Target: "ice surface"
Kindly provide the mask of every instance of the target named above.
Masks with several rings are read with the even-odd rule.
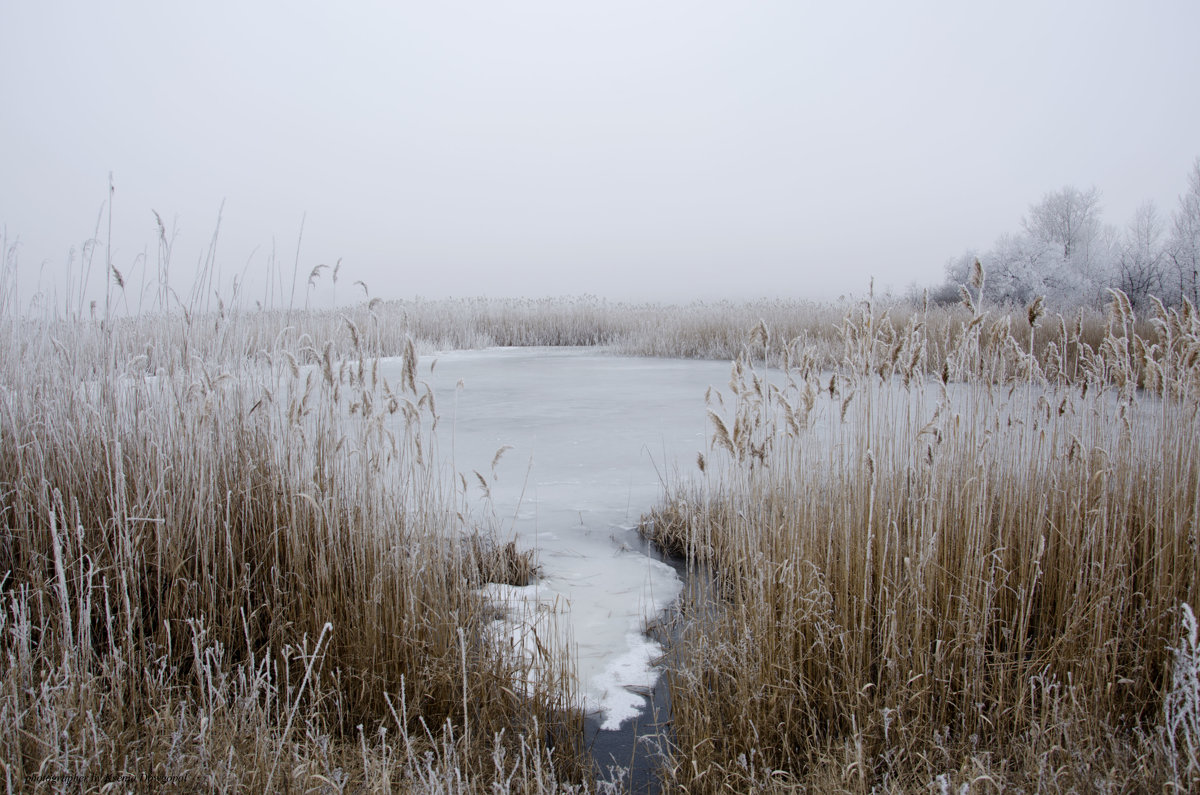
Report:
[[[638,716],[646,706],[645,697],[627,689],[633,687],[648,689],[655,684],[658,674],[649,663],[662,654],[662,646],[639,632],[633,632],[626,635],[625,640],[629,651],[609,661],[604,671],[593,676],[589,684],[589,694],[599,694],[595,707],[604,713],[604,720],[600,727],[605,730],[618,730],[623,722]]]
[[[473,484],[479,523],[497,525],[523,549],[535,549],[542,577],[524,588],[491,584],[484,591],[507,617],[494,628],[498,640],[531,662],[531,676],[537,676],[538,643],[572,651],[581,706],[602,715],[604,729],[615,729],[647,707],[645,698],[627,688],[650,688],[659,676],[652,663],[663,650],[642,633],[647,621],[675,600],[683,585],[672,567],[645,554],[633,526],[661,495],[663,477],[671,478],[678,467],[690,467],[706,443],[704,390],[728,380],[729,363],[618,357],[591,349],[504,348],[439,354],[431,372],[427,356],[419,375],[435,389],[439,408],[438,445],[451,459],[451,466],[475,485],[474,471],[489,481],[490,507]],[[493,471],[492,460],[502,445],[511,445]]]

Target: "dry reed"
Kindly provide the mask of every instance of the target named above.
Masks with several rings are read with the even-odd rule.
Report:
[[[844,356],[832,371],[804,340],[778,346],[779,370],[763,368],[766,327],[756,332],[756,354],[735,361],[728,392],[711,400],[712,444],[696,480],[681,482],[645,528],[698,566],[697,589],[684,600],[669,656],[676,745],[667,783],[687,792],[832,789],[836,791],[992,791],[1195,790],[1200,784],[1200,745],[1186,723],[1197,713],[1194,624],[1185,623],[1200,594],[1200,554],[1195,537],[1200,510],[1200,325],[1192,309],[1160,310],[1150,324],[1138,323],[1123,296],[1118,294],[1100,340],[1089,342],[1080,322],[1037,326],[1043,356],[1030,355],[1041,306],[1029,308],[1020,336],[1010,315],[990,317],[978,309],[956,328],[918,312],[898,323],[867,301],[849,311],[841,325]]]
[[[0,372],[0,784],[7,791],[100,791],[107,787],[161,791],[572,791],[589,774],[578,744],[581,719],[572,712],[569,661],[542,662],[536,686],[518,695],[512,684],[526,676],[521,659],[505,654],[488,636],[494,608],[476,590],[487,581],[521,581],[532,573],[529,555],[462,524],[461,495],[444,483],[431,424],[436,420],[432,394],[415,377],[416,353],[410,341],[398,345],[407,362],[400,383],[388,384],[367,352],[369,326],[347,317],[328,342],[241,313],[148,316],[111,322],[22,318],[5,292],[0,298],[5,353]]]
[[[698,566],[669,651],[676,737],[665,784],[692,792],[831,788],[865,792],[1197,788],[1200,647],[1191,610],[1198,597],[1200,321],[1189,304],[1140,321],[1118,293],[1110,314],[1046,315],[1043,307],[985,315],[970,294],[967,308],[757,302],[669,307],[572,301],[371,302],[342,311],[246,310],[234,300],[139,317],[25,316],[16,305],[11,249],[0,286],[0,516],[0,773],[7,791],[128,789],[488,792],[601,790],[580,758],[568,661],[539,661],[538,677],[489,638],[493,609],[475,591],[486,582],[522,582],[534,573],[529,555],[463,525],[470,512],[439,465],[433,393],[417,379],[417,350],[494,345],[604,345],[639,354],[736,358],[728,392],[710,400],[714,439],[697,482],[675,486],[652,532]],[[379,378],[378,357],[404,357],[399,384]]]

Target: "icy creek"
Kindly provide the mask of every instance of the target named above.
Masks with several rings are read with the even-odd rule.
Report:
[[[503,541],[514,538],[519,549],[535,549],[540,576],[526,587],[491,585],[488,593],[509,617],[496,628],[536,655],[536,642],[572,653],[581,707],[598,717],[603,729],[617,729],[648,706],[644,694],[659,676],[652,662],[663,650],[643,633],[647,622],[676,599],[683,585],[673,568],[652,556],[636,532],[637,520],[660,498],[663,479],[691,470],[706,444],[704,390],[728,381],[729,363],[616,356],[588,348],[500,348],[477,351],[454,351],[423,357],[419,377],[432,385],[438,404],[437,442],[442,460],[465,477],[474,502],[486,502],[476,472],[487,481],[493,515]],[[507,446],[493,470],[492,459]]]

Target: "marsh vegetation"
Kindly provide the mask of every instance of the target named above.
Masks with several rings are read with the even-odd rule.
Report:
[[[1200,587],[1200,557],[1196,537],[1200,505],[1200,430],[1197,426],[1200,324],[1190,304],[1175,312],[1159,306],[1144,337],[1123,294],[1115,293],[1107,324],[1096,346],[1084,340],[1083,324],[1042,316],[1040,305],[1030,306],[1019,338],[1008,316],[991,317],[978,310],[939,344],[930,344],[939,327],[921,312],[897,320],[866,300],[840,323],[844,356],[831,372],[804,339],[777,343],[778,371],[744,357],[736,361],[727,391],[709,396],[714,442],[697,478],[676,483],[646,531],[708,571],[682,600],[669,666],[676,747],[665,778],[684,791],[816,790],[851,791],[1195,791],[1200,781],[1196,725],[1196,638],[1191,610]],[[754,334],[770,350],[769,328],[761,324]]]
[[[1200,647],[1190,606],[1200,597],[1200,427],[1200,319],[1189,304],[1138,320],[1118,292],[1108,316],[981,311],[977,288],[958,309],[880,304],[869,298],[835,307],[783,302],[662,308],[580,301],[372,302],[340,312],[217,308],[94,320],[84,313],[20,311],[9,278],[0,299],[4,354],[0,368],[0,757],[6,790],[100,788],[107,776],[158,776],[180,791],[316,791],[539,792],[612,790],[586,758],[570,658],[548,655],[536,677],[488,636],[496,610],[479,591],[488,583],[520,584],[536,574],[537,560],[477,518],[470,491],[447,473],[434,393],[419,377],[419,352],[459,346],[587,344],[647,355],[703,356],[733,361],[731,382],[708,395],[712,436],[694,474],[673,478],[646,531],[701,572],[679,603],[664,662],[672,690],[674,738],[664,738],[663,786],[684,792],[765,790],[933,791],[1196,789],[1200,784]]]

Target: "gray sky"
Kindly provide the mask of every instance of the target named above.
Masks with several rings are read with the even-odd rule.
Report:
[[[1200,2],[887,3],[542,1],[538,2],[171,3],[7,2],[0,9],[0,225],[20,241],[22,293],[63,278],[70,248],[91,237],[114,172],[114,262],[133,286],[154,281],[155,210],[178,227],[171,283],[185,288],[224,207],[218,256],[223,282],[246,270],[249,301],[261,297],[272,246],[288,287],[302,216],[301,289],[311,266],[343,258],[338,300],[360,296],[358,278],[380,297],[595,294],[621,300],[779,296],[826,297],[865,290],[869,276],[894,287],[940,281],[946,260],[971,246],[987,247],[1046,192],[1068,184],[1101,188],[1106,220],[1123,227],[1138,204],[1151,198],[1169,216],[1200,148]]]

